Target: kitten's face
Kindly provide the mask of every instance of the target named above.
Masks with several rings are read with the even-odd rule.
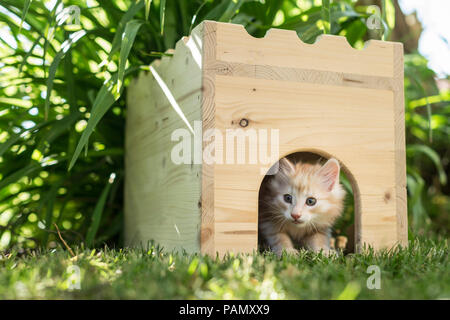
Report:
[[[268,205],[272,214],[284,217],[283,221],[296,226],[300,228],[308,225],[317,226],[330,226],[341,213],[345,194],[339,182],[339,173],[340,169],[339,164],[335,159],[330,159],[327,163],[322,166],[318,164],[315,165],[299,163],[295,165],[284,158],[280,162],[280,170],[270,181],[268,185],[268,191],[264,197],[264,201],[269,201]]]

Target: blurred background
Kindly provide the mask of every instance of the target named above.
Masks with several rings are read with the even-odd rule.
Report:
[[[191,29],[205,19],[243,24],[251,35],[262,38],[269,28],[294,29],[304,42],[313,43],[320,34],[327,33],[345,36],[353,48],[362,49],[366,40],[377,39],[403,42],[405,52],[405,90],[408,208],[410,238],[420,235],[432,237],[448,237],[450,226],[450,191],[447,179],[449,169],[450,97],[450,24],[447,16],[450,11],[450,2],[446,0],[319,1],[307,0],[146,0],[62,1],[0,0],[0,250],[60,246],[56,226],[69,244],[83,244],[88,247],[108,245],[121,247],[123,239],[124,128],[126,113],[126,84],[155,59],[159,58],[183,36],[189,35]],[[352,223],[353,201],[350,193],[345,214],[337,226],[338,233]]]

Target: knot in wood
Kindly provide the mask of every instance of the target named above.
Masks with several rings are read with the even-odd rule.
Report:
[[[244,118],[240,120],[239,125],[242,127],[247,127],[249,123],[249,120],[245,118]]]

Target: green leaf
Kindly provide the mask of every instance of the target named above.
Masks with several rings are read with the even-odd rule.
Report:
[[[220,22],[229,22],[231,19],[236,13],[240,8],[244,2],[244,0],[239,0],[237,1],[223,1],[224,4],[227,5],[226,10],[224,10],[222,14],[218,20]]]
[[[66,55],[64,61],[64,74],[66,81],[66,85],[67,101],[69,104],[69,109],[71,113],[78,112],[78,110],[76,100],[76,93],[75,95],[76,88],[76,84],[73,70],[74,66],[72,62],[72,50],[69,50]]]
[[[150,8],[152,0],[145,0],[145,17],[146,21],[148,21],[149,13],[150,12]]]
[[[329,34],[330,32],[330,27],[331,23],[330,16],[330,1],[328,0],[322,0],[322,11],[321,9],[323,25],[324,29],[323,30],[324,34]]]
[[[166,2],[165,0],[161,0],[160,5],[160,23],[161,35],[163,35],[164,30],[165,16]]]
[[[413,230],[417,231],[420,225],[420,222],[425,220],[428,216],[426,211],[423,205],[422,196],[424,189],[425,183],[420,174],[420,173],[408,167],[407,183],[408,193],[409,194],[408,203],[409,210],[412,214],[412,226]]]
[[[353,190],[350,182],[347,178],[343,173],[341,173],[340,178],[340,182],[344,187],[349,194],[353,194]]]
[[[34,40],[33,44],[30,49],[23,58],[23,59],[19,67],[19,73],[21,73],[23,69],[24,65],[28,64],[27,63],[28,58],[31,56],[34,49],[39,42],[43,37],[41,35]]]
[[[45,148],[44,148],[46,144],[49,145],[57,138],[63,133],[68,131],[72,127],[76,120],[77,120],[81,117],[81,113],[75,112],[68,115],[60,120],[54,121],[54,125],[46,132],[40,140],[36,148],[43,153]]]
[[[56,198],[58,189],[60,185],[59,183],[53,185],[48,193],[46,210],[45,225],[46,228],[43,240],[43,244],[45,247],[48,241],[49,232],[52,228],[53,214],[54,203]]]
[[[393,0],[382,0],[381,5],[382,3],[382,19],[384,28],[383,39],[384,40],[388,40],[391,33],[391,32],[395,26],[395,7],[392,1]]]
[[[104,115],[112,105],[120,96],[121,88],[117,94],[116,86],[117,78],[117,74],[115,74],[108,82],[103,85],[97,95],[92,108],[91,115],[89,119],[86,127],[81,136],[71,160],[69,166],[68,170],[71,170],[83,149],[87,144],[90,136],[98,123]]]
[[[421,79],[420,75],[415,71],[417,70],[411,70],[408,68],[411,72],[409,79],[414,83],[416,88],[421,92],[426,102],[426,106],[428,121],[428,133],[429,141],[432,142],[433,136],[432,132],[433,134],[431,123],[432,112],[430,103],[428,95],[426,93],[425,89],[420,80]]]
[[[31,174],[41,169],[41,165],[34,161],[29,164],[21,169],[18,170],[4,178],[0,181],[0,190],[8,185],[17,181],[24,176],[30,175]]]
[[[207,4],[208,0],[204,0],[203,2],[197,9],[193,16],[190,26],[189,31],[189,33],[190,35],[193,28],[200,11],[201,11],[203,7]]]
[[[18,141],[19,141],[24,134],[28,132],[33,132],[37,130],[54,122],[55,121],[45,121],[47,122],[42,122],[38,124],[31,128],[27,129],[24,130],[19,133],[13,133],[8,140],[1,144],[0,145],[0,157],[13,145]]]
[[[56,30],[55,26],[56,22],[55,16],[56,14],[56,10],[61,2],[61,0],[57,0],[51,12],[47,17],[47,22],[45,35],[44,40],[45,40],[44,44],[42,60],[42,66],[44,73],[44,77],[46,74],[46,64],[45,64],[48,48]]]
[[[25,0],[21,20],[19,27],[19,34],[21,33],[22,25],[28,12],[29,8],[30,5],[32,0]]]
[[[134,2],[127,11],[121,18],[119,23],[111,45],[111,50],[109,54],[108,59],[110,60],[114,54],[118,51],[121,46],[122,37],[123,31],[124,30],[126,25],[136,14],[138,12],[142,9],[144,5],[144,1],[140,1],[138,2]]]
[[[48,108],[49,110],[51,92],[53,88],[53,83],[56,72],[60,62],[64,56],[67,51],[69,50],[72,45],[82,38],[86,34],[86,30],[80,30],[70,35],[68,40],[64,41],[65,42],[61,45],[61,49],[55,56],[51,65],[49,69],[49,74],[47,80],[47,91],[45,103],[45,120],[48,116]]]
[[[123,80],[125,69],[126,62],[135,39],[137,33],[139,29],[143,22],[136,20],[130,20],[126,25],[124,33],[123,33],[120,53],[118,73],[117,86],[117,93],[122,89]]]
[[[114,179],[110,178],[103,190],[93,212],[91,224],[87,233],[86,240],[86,245],[89,249],[94,244],[95,236],[98,230],[100,223],[104,207],[110,190]]]
[[[301,40],[306,43],[313,43],[316,38],[324,32],[315,25],[313,25],[304,32],[300,34],[299,35]]]
[[[434,150],[429,147],[425,145],[408,145],[406,149],[406,150],[409,155],[413,155],[415,153],[419,152],[425,154],[434,164],[435,165],[439,175],[439,180],[442,185],[445,185],[447,182],[447,176],[443,167],[440,159],[438,154]]]

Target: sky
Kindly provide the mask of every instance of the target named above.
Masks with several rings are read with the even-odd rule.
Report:
[[[429,59],[429,67],[435,71],[440,77],[444,77],[450,74],[450,0],[400,0],[399,3],[403,12],[406,14],[412,13],[413,11],[417,11],[417,16],[424,29],[419,40],[419,52],[424,56]]]

